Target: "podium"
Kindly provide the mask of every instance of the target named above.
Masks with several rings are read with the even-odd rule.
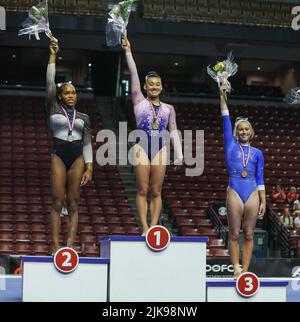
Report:
[[[271,278],[260,278],[260,287],[257,293],[252,297],[246,298],[241,296],[236,289],[236,281],[231,278],[207,278],[207,302],[286,302],[286,289],[289,283],[287,279]]]
[[[79,258],[79,263],[76,270],[68,274],[63,274],[56,269],[53,262],[53,257],[39,256],[22,256],[23,268],[23,279],[22,296],[24,302],[107,302],[107,282],[108,266],[109,260],[101,258]]]
[[[204,302],[206,298],[206,247],[207,237],[172,237],[168,247],[162,251],[156,252],[149,249],[145,241],[145,237],[135,236],[109,236],[101,239],[101,255],[109,260],[109,278],[108,285],[109,301],[116,302]]]

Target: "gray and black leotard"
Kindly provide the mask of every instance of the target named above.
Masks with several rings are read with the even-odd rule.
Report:
[[[74,113],[74,109],[68,109],[57,102],[56,97],[55,72],[55,64],[48,64],[47,73],[47,83],[46,106],[48,117],[48,123],[52,137],[54,138],[54,148],[53,152],[61,158],[68,170],[76,159],[82,154],[86,163],[93,163],[93,158],[91,140],[91,123],[88,115],[76,111],[76,116],[72,133],[73,141],[68,143],[67,139],[69,134],[69,125],[68,120],[63,109],[64,108],[68,115]]]

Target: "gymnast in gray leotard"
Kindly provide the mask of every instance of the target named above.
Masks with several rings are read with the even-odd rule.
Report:
[[[75,87],[71,84],[67,83],[62,85],[57,89],[55,82],[55,68],[56,56],[58,49],[57,40],[51,39],[50,44],[50,54],[47,72],[47,83],[46,106],[48,117],[48,122],[53,139],[53,151],[51,159],[52,208],[51,213],[52,236],[54,251],[60,248],[59,234],[60,232],[60,214],[66,197],[66,199],[69,216],[69,224],[67,242],[67,247],[72,247],[76,236],[78,223],[78,204],[80,193],[80,185],[84,185],[91,180],[93,168],[92,169],[93,158],[91,140],[90,120],[88,115],[79,112],[75,109],[77,98]]]

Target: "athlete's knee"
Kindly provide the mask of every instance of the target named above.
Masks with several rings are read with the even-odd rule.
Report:
[[[60,213],[63,207],[64,203],[64,198],[54,197],[53,198],[52,203],[52,207],[56,212]]]
[[[142,197],[147,197],[149,189],[148,185],[142,185],[138,187],[137,190],[137,194]]]
[[[67,200],[67,206],[68,210],[72,215],[72,213],[76,213],[78,210],[78,198],[70,197],[68,197]]]
[[[161,189],[155,186],[152,186],[151,189],[151,194],[153,198],[156,198],[161,197]]]
[[[248,241],[252,241],[253,239],[254,232],[253,229],[244,228],[243,231],[244,240]]]
[[[230,230],[229,233],[229,239],[232,241],[239,241],[239,230]]]

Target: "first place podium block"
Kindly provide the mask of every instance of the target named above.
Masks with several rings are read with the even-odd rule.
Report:
[[[79,258],[79,264],[75,271],[68,274],[64,274],[58,271],[54,265],[54,261],[53,257],[39,256],[22,256],[23,268],[23,287],[22,294],[24,302],[107,302],[107,282],[108,266],[109,260],[101,258]]]
[[[101,255],[110,260],[109,269],[109,301],[114,302],[204,302],[206,293],[206,247],[207,237],[172,237],[167,248],[159,252],[152,251],[147,245],[145,241],[145,237],[135,236],[111,236],[101,239]]]

